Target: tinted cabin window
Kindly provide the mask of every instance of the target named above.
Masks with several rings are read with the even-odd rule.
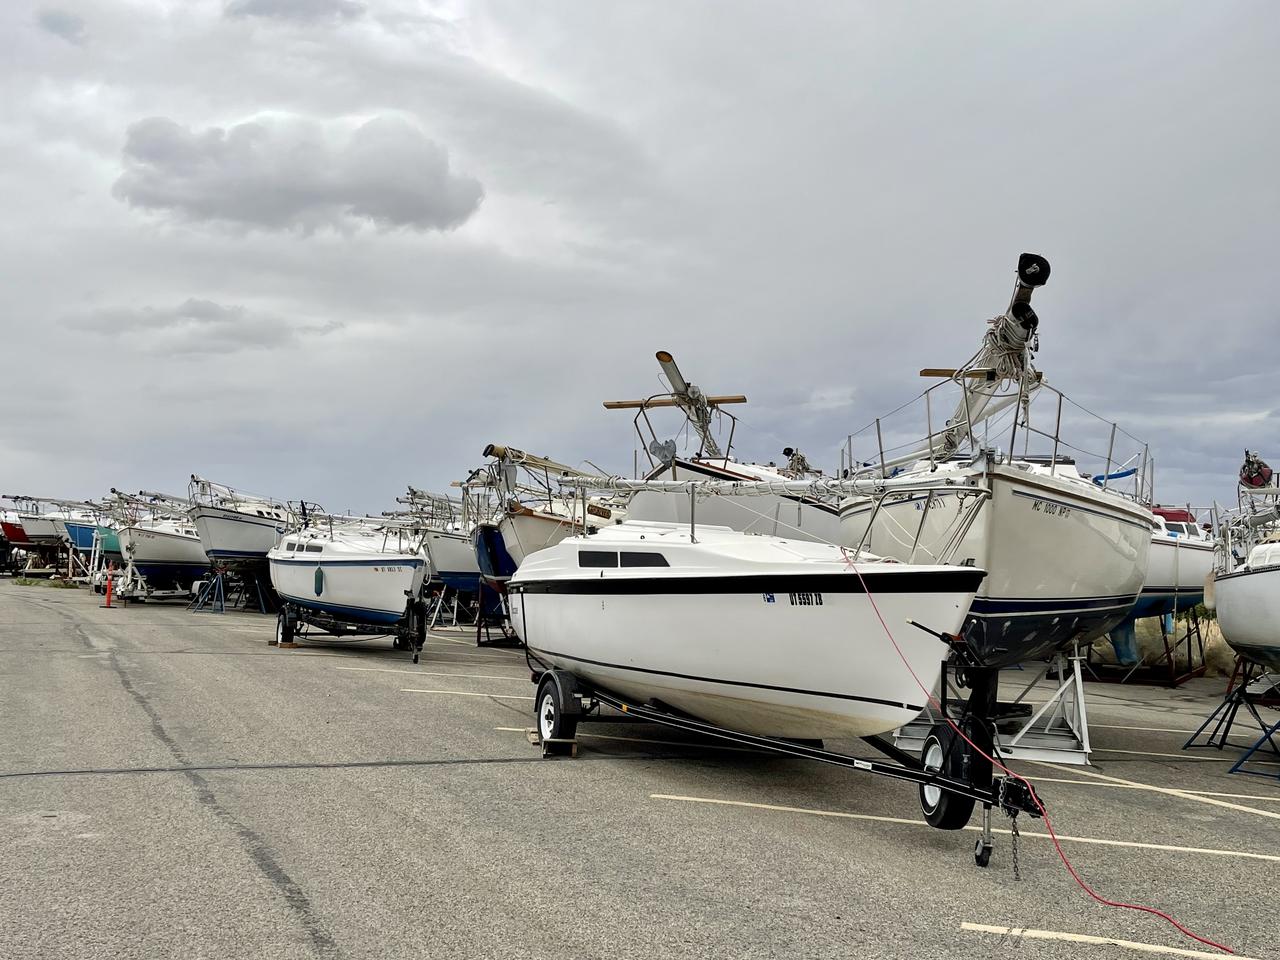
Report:
[[[295,551],[297,545],[291,542],[285,545],[285,549],[290,552]]]
[[[585,568],[613,568],[618,566],[618,553],[609,551],[584,551],[578,552],[579,566]]]
[[[322,552],[322,546],[311,544],[305,546],[305,552]]]
[[[668,567],[669,563],[662,554],[649,552],[621,552],[621,567]]]

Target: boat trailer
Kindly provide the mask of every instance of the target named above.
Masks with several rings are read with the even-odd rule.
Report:
[[[384,637],[392,638],[394,650],[412,652],[412,663],[417,664],[427,636],[427,610],[425,601],[411,598],[401,619],[393,624],[371,624],[343,619],[326,612],[315,610],[287,601],[282,601],[272,645],[287,648],[296,647],[299,639],[309,639],[312,629],[338,641],[357,642]]]
[[[536,734],[547,756],[558,747],[575,747],[576,726],[581,722],[617,722],[626,718],[655,723],[764,751],[802,758],[918,784],[921,809],[930,827],[957,831],[967,826],[976,804],[982,804],[982,828],[974,849],[975,864],[987,867],[993,850],[991,811],[996,807],[1013,820],[1016,871],[1017,814],[1041,817],[1042,806],[1033,788],[1024,780],[1009,775],[995,776],[989,757],[994,755],[994,730],[990,710],[994,707],[998,670],[969,667],[963,679],[972,692],[954,727],[948,722],[937,722],[926,737],[919,760],[878,735],[861,738],[889,760],[865,759],[823,749],[820,741],[805,742],[744,733],[712,725],[682,713],[656,700],[640,705],[583,680],[571,672],[555,668],[536,669],[530,659],[531,681],[538,685],[535,700]],[[602,703],[623,714],[621,718],[599,715]],[[956,734],[958,727],[973,746]],[[944,702],[943,716],[949,715]]]

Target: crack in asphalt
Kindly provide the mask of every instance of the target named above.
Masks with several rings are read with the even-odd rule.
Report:
[[[207,780],[200,775],[200,768],[191,764],[180,745],[168,732],[160,715],[144,693],[135,686],[114,650],[103,652],[96,647],[74,614],[56,609],[57,614],[69,623],[78,639],[86,648],[105,655],[101,657],[111,668],[124,689],[149,719],[153,736],[168,749],[181,766],[173,769],[183,775],[193,786],[197,800],[214,817],[234,832],[246,854],[264,877],[273,884],[301,925],[316,955],[325,958],[337,958],[342,956],[337,944],[325,929],[309,897],[281,864],[271,846],[262,836],[240,820],[220,802]]]

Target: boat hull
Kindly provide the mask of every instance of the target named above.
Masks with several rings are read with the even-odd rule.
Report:
[[[1271,671],[1280,673],[1280,565],[1220,575],[1215,578],[1214,589],[1217,620],[1225,641],[1242,657]]]
[[[16,522],[2,521],[0,524],[4,537],[12,546],[19,547],[30,545],[31,541],[28,537],[22,525]]]
[[[1158,535],[1152,540],[1147,573],[1140,596],[1128,618],[1133,620],[1179,612],[1189,609],[1203,602],[1206,580],[1213,568],[1214,550],[1212,543]]]
[[[64,520],[63,525],[66,535],[66,542],[75,549],[84,552],[91,552],[94,546],[95,536],[98,527],[95,522],[89,521]]]
[[[37,546],[52,546],[62,543],[62,532],[56,519],[50,517],[22,516],[21,525],[30,543]]]
[[[117,536],[123,557],[146,581],[148,586],[155,590],[176,587],[186,588],[205,574],[209,565],[197,536],[144,527],[131,526],[119,529]]]
[[[271,555],[269,561],[271,582],[277,593],[287,602],[349,622],[392,626],[403,619],[409,601],[406,591],[415,596],[419,594],[426,572],[426,561],[422,556],[404,555],[388,555],[363,559],[303,559]]]
[[[716,725],[759,735],[801,738],[856,737],[885,733],[917,717],[927,700],[910,671],[930,690],[937,684],[947,648],[929,634],[901,625],[911,618],[945,632],[960,629],[982,572],[962,569],[942,575],[931,592],[906,587],[910,572],[897,581],[904,589],[892,589],[882,574],[868,577],[871,593],[911,671],[897,654],[856,575],[656,578],[650,581],[607,576],[575,581],[515,580],[511,585],[511,622],[532,653],[544,661],[640,703],[653,700]]]
[[[210,561],[230,565],[266,561],[267,554],[277,543],[284,528],[284,521],[271,517],[263,517],[223,507],[209,506],[197,506],[190,511],[204,551]]]
[[[440,580],[447,586],[464,593],[478,593],[480,585],[480,568],[471,538],[461,533],[434,531],[427,535],[425,544],[430,560],[432,578]]]
[[[1080,489],[1081,485],[1053,477],[1029,475],[1012,467],[996,467],[987,472],[991,493],[954,553],[954,562],[976,566],[988,572],[964,625],[963,634],[976,656],[987,666],[1003,667],[1050,656],[1076,639],[1086,643],[1103,635],[1125,619],[1140,594],[1147,571],[1152,529],[1149,512],[1117,497]],[[968,505],[951,493],[935,498],[925,512],[926,494],[914,494],[885,500],[863,547],[870,552],[907,561],[920,528],[914,562],[934,562]],[[873,511],[870,502],[849,502],[842,512],[843,542],[851,547],[862,543]]]
[[[482,576],[487,580],[506,583],[516,571],[518,564],[509,551],[499,525],[485,522],[477,525],[472,535],[475,552]]]
[[[525,513],[504,515],[497,525],[507,551],[517,567],[530,554],[557,544],[575,532],[575,525],[570,519],[530,511]]]

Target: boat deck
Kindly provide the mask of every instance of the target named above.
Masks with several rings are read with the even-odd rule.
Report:
[[[1183,950],[1200,948],[1154,917],[1092,904],[1063,871],[1039,822],[1022,820],[1021,882],[1013,878],[1008,837],[1000,833],[990,869],[973,866],[974,832],[942,833],[924,827],[912,786],[803,761],[727,748],[650,725],[592,724],[581,729],[578,759],[544,760],[526,738],[534,692],[520,651],[477,649],[463,632],[433,632],[417,667],[383,640],[282,650],[268,646],[275,619],[252,614],[209,615],[147,604],[105,611],[91,592],[19,586],[5,577],[0,588],[0,884],[6,902],[0,957],[171,956],[292,958],[557,957],[1116,957],[1141,953],[1059,935],[1121,939]],[[1105,896],[1151,904],[1248,957],[1276,957],[1273,891],[1280,871],[1280,780],[1226,775],[1238,752],[1179,750],[1222,693],[1224,678],[1196,680],[1177,690],[1088,685],[1096,764],[1086,769],[1026,764],[1078,869]],[[985,927],[1031,930],[1021,943]],[[828,744],[872,756],[864,744]]]

